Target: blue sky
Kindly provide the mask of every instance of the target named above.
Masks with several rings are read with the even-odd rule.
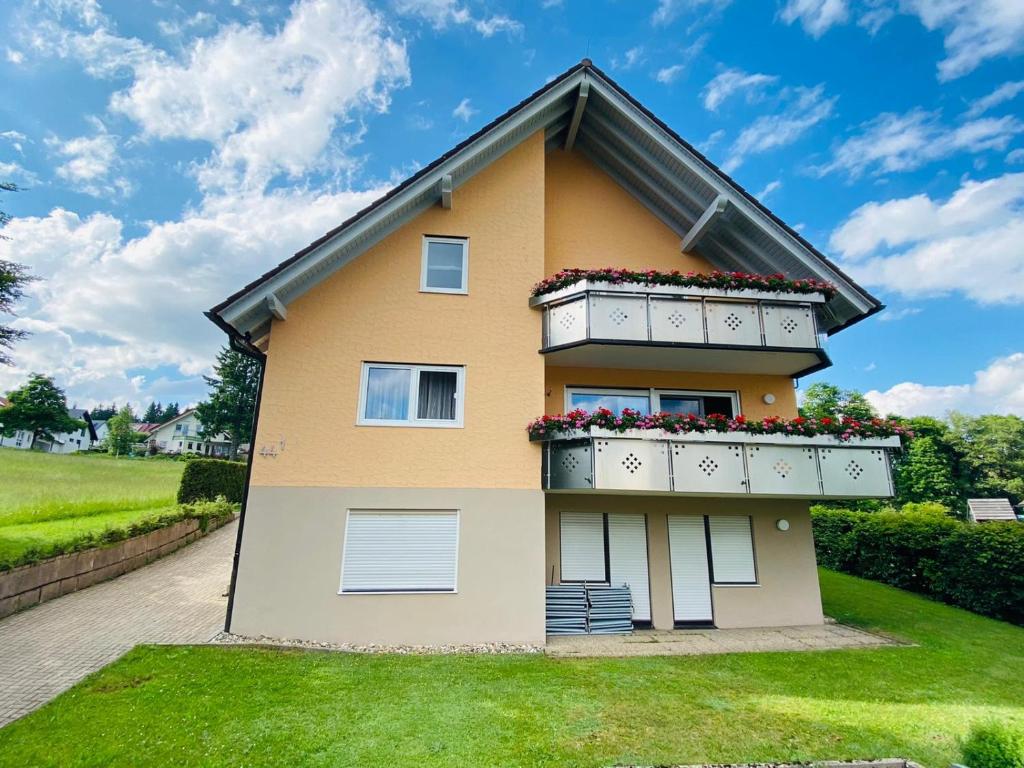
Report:
[[[200,312],[339,222],[585,55],[885,301],[889,310],[830,339],[834,367],[816,377],[865,390],[880,409],[940,415],[949,409],[1024,413],[1024,5],[1018,0],[676,0],[585,2],[581,0],[306,0],[278,2],[42,0],[4,3],[0,15],[6,38],[0,44],[0,176],[26,188],[3,197],[3,208],[13,214],[0,256],[28,264],[39,277],[16,322],[34,335],[17,347],[15,367],[0,371],[0,391],[15,386],[33,369],[53,373],[75,403],[198,401],[206,391],[201,378],[223,338]]]

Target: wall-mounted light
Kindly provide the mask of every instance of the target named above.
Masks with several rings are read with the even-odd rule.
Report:
[[[790,524],[788,520],[784,519],[778,519],[775,524],[778,530],[784,532],[789,530]]]
[[[767,393],[762,396],[763,403],[770,405],[774,403],[776,399],[774,395],[775,394]]]

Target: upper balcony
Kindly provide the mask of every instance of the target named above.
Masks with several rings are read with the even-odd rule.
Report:
[[[824,306],[827,296],[819,291],[801,292],[711,288],[583,279],[530,299],[530,306],[544,311],[541,350],[549,364],[564,366],[677,370],[802,376],[832,365],[820,343],[816,322],[816,309]]]

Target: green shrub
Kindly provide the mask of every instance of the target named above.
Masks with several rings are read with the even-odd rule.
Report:
[[[185,503],[204,500],[211,500],[222,497],[229,502],[238,503],[242,501],[246,471],[246,464],[239,462],[234,462],[218,459],[202,458],[189,460],[185,466],[178,492],[177,499],[179,503]]]
[[[871,513],[820,507],[811,508],[817,558],[821,566],[928,595],[981,614],[1024,625],[1024,525],[1008,522],[970,524],[954,519],[942,505],[908,504],[901,513],[893,510]]]
[[[944,540],[939,550],[935,571],[931,576],[934,594],[949,603],[989,616],[1024,625],[1024,524],[1013,522],[993,522],[982,524],[962,524]]]
[[[1024,734],[999,723],[990,723],[973,727],[962,747],[962,761],[969,768],[1024,768]]]
[[[207,501],[181,505],[164,513],[142,518],[124,526],[106,528],[101,531],[91,531],[45,546],[39,546],[24,550],[15,557],[0,560],[0,572],[26,565],[30,565],[49,558],[112,544],[162,528],[169,526],[186,519],[196,519],[201,530],[206,531],[212,521],[228,518],[237,511],[237,506],[220,498],[214,501]]]

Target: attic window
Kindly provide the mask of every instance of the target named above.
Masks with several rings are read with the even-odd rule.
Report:
[[[428,236],[424,238],[420,289],[424,292],[463,294],[468,293],[468,240],[461,238],[453,238]]]

